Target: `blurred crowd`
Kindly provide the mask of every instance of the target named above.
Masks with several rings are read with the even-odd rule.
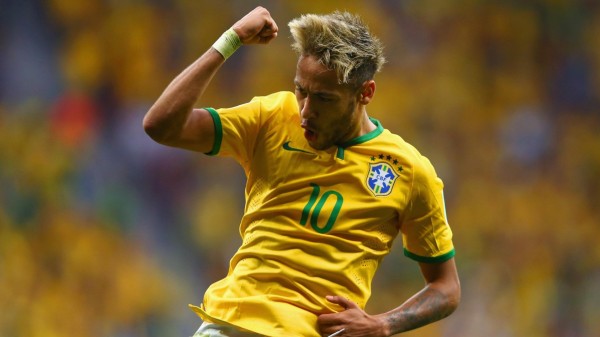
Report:
[[[360,14],[384,43],[388,62],[377,76],[377,95],[367,111],[385,127],[402,136],[432,160],[446,186],[447,211],[454,234],[464,299],[454,316],[406,336],[489,337],[577,337],[600,336],[600,156],[600,2],[589,0],[456,0],[300,1],[102,0],[3,0],[0,5],[0,314],[0,337],[83,336],[105,337],[190,336],[200,322],[186,305],[200,302],[206,286],[226,273],[230,256],[239,242],[238,224],[243,208],[244,175],[234,162],[156,145],[142,132],[142,117],[171,79],[208,48],[222,32],[257,4],[267,7],[280,26],[280,37],[267,46],[242,47],[222,68],[201,103],[218,108],[240,103],[276,90],[292,90],[296,57],[291,50],[287,21],[301,14],[345,9]],[[399,240],[393,254],[386,258],[376,279],[369,312],[388,311],[423,286],[415,263],[402,256]]]

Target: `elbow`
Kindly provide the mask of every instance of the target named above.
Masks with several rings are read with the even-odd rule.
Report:
[[[151,113],[149,111],[144,118],[142,124],[142,126],[146,134],[153,140],[157,142],[162,144],[166,141],[165,128],[155,119],[151,117]]]
[[[452,314],[458,307],[460,303],[461,299],[460,291],[458,294],[450,296],[448,299],[448,315]]]
[[[460,282],[457,278],[456,281],[451,284],[448,288],[446,294],[447,311],[447,315],[452,314],[458,307],[460,303],[461,299],[461,287]]]
[[[439,305],[439,315],[438,319],[442,319],[449,316],[456,311],[460,303],[461,299],[461,287],[458,278],[439,283],[433,283],[429,285],[432,292],[437,294],[438,301]]]
[[[142,125],[145,132],[150,138],[156,141],[160,140],[160,136],[159,129],[154,121],[146,115],[143,120],[143,121]]]
[[[446,311],[447,315],[452,314],[458,307],[461,301],[461,284],[460,279],[455,266],[453,262],[451,265],[452,266],[451,271],[446,274],[442,281],[440,285],[440,291],[444,294],[446,305]]]

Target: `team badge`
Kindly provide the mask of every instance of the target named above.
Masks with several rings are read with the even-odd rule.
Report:
[[[367,177],[367,186],[375,196],[382,196],[389,195],[398,176],[395,172],[391,166],[386,163],[381,162],[379,163],[369,163],[370,168]]]

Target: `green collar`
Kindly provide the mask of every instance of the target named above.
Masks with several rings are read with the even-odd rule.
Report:
[[[384,130],[380,122],[376,118],[368,117],[376,125],[376,129],[370,132],[352,139],[342,144],[338,145],[338,148],[336,157],[339,159],[344,159],[344,150],[348,147],[366,142],[380,135]]]

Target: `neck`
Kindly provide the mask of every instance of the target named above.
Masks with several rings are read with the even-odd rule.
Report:
[[[376,129],[376,125],[372,122],[366,112],[365,110],[361,118],[359,135],[357,136],[361,136],[368,133],[373,131]]]

